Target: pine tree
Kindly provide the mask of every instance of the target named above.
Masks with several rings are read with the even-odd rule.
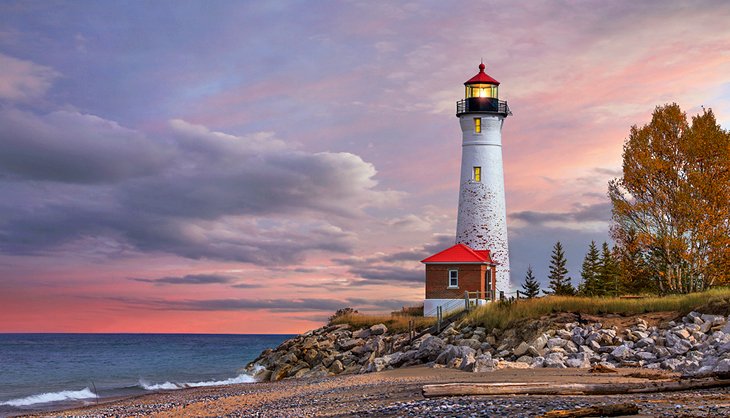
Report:
[[[550,291],[545,293],[557,295],[571,295],[576,292],[571,283],[571,279],[567,275],[568,271],[566,267],[567,261],[561,243],[558,241],[553,248],[549,269],[550,271],[548,288],[549,286]]]
[[[533,272],[531,266],[528,266],[527,272],[526,274],[524,284],[523,282],[522,287],[525,292],[527,298],[533,298],[539,295],[540,289],[540,285],[536,278],[534,277]]]
[[[597,271],[597,278],[598,288],[601,295],[618,295],[619,291],[618,286],[618,282],[620,274],[618,262],[609,248],[608,244],[604,241],[602,248]]]
[[[599,288],[598,277],[597,279],[599,264],[599,252],[595,243],[595,241],[591,241],[588,252],[585,257],[582,265],[582,269],[581,273],[582,281],[580,293],[589,296],[595,296],[600,295]]]

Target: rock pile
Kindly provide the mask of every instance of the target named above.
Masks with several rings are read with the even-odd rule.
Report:
[[[260,380],[279,380],[284,378],[319,377],[344,373],[366,373],[418,364],[430,364],[434,367],[450,367],[472,372],[483,372],[501,368],[587,368],[597,364],[607,367],[640,367],[678,371],[686,374],[723,373],[730,372],[730,326],[725,317],[692,312],[680,321],[670,323],[664,329],[649,325],[641,319],[627,329],[605,328],[598,322],[586,324],[571,321],[559,327],[538,332],[536,337],[515,344],[514,332],[510,338],[498,329],[489,331],[482,327],[473,327],[466,324],[450,325],[437,335],[426,334],[411,341],[407,333],[392,333],[382,323],[369,328],[354,330],[348,325],[330,325],[306,333],[286,341],[274,350],[266,350],[246,368]]]

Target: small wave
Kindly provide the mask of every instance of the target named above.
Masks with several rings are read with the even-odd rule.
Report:
[[[139,381],[139,385],[146,390],[171,390],[194,387],[200,387],[215,386],[245,383],[251,383],[255,381],[253,377],[247,374],[241,374],[235,377],[223,380],[219,380],[195,382],[191,382],[175,383],[167,381],[163,383],[153,384],[148,383],[142,380]]]
[[[56,402],[68,400],[78,400],[98,397],[89,388],[85,388],[77,391],[65,391],[45,393],[33,395],[23,398],[14,399],[0,403],[0,405],[6,405],[15,407],[19,407],[45,403]]]

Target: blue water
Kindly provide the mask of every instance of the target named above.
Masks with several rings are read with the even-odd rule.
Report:
[[[241,371],[243,367],[258,356],[263,349],[276,347],[291,335],[222,335],[180,334],[0,334],[0,417],[35,410],[96,401],[96,396],[102,398],[133,395],[161,389],[251,382],[252,378]]]

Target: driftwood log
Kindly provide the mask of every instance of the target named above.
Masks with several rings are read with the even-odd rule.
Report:
[[[619,383],[567,384],[541,383],[453,383],[424,385],[422,391],[424,397],[487,395],[599,395],[624,394],[666,392],[730,386],[730,379],[703,378],[705,379],[689,379],[677,381],[662,381]]]
[[[580,408],[569,410],[557,410],[548,412],[540,417],[543,418],[568,418],[591,417],[607,417],[618,416],[635,415],[639,413],[639,409],[637,405],[628,403],[622,403],[624,404],[605,405]]]

